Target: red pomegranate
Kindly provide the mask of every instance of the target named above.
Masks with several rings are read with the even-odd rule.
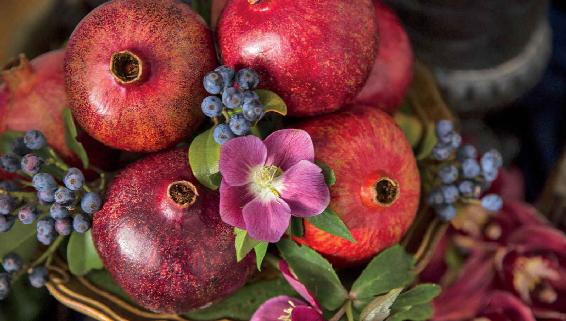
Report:
[[[210,31],[200,16],[191,10],[188,5],[177,0],[114,0],[99,6],[83,19],[70,37],[65,62],[65,80],[73,114],[84,129],[95,138],[107,145],[127,151],[144,152],[156,151],[172,146],[191,135],[198,127],[203,119],[200,104],[205,95],[202,80],[205,74],[216,66],[216,56]]]
[[[224,63],[237,68],[245,66],[251,67],[258,71],[262,77],[260,85],[281,95],[287,104],[289,116],[305,116],[331,112],[339,109],[345,103],[352,100],[365,83],[374,62],[377,49],[377,25],[374,7],[370,0],[333,0],[321,1],[299,0],[232,0],[227,3],[220,17],[217,28],[220,51]]]
[[[241,263],[236,263],[233,229],[221,221],[219,214],[219,194],[201,186],[193,176],[188,163],[186,149],[179,149],[147,157],[131,165],[120,173],[109,188],[104,206],[93,218],[93,239],[105,266],[122,288],[141,305],[152,311],[172,313],[184,312],[224,298],[243,285],[256,267],[253,255],[247,256]]]
[[[390,116],[377,109],[361,107],[356,107],[351,110],[319,117],[300,123],[296,127],[306,130],[313,139],[316,157],[332,168],[336,176],[336,184],[330,188],[331,194],[330,208],[336,212],[348,227],[357,242],[353,243],[329,234],[306,222],[304,237],[296,240],[311,247],[325,256],[338,267],[350,266],[365,262],[382,250],[398,242],[412,223],[417,212],[420,194],[420,181],[418,168],[409,142]]]
[[[380,44],[372,71],[364,87],[354,100],[355,103],[364,105],[375,106],[391,114],[400,106],[412,79],[413,65],[414,57],[410,41],[400,21],[393,11],[380,1],[374,1],[378,24],[378,30],[380,38]]]

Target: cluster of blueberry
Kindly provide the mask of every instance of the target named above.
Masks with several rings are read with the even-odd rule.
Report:
[[[258,96],[253,90],[256,89],[259,83],[259,76],[255,71],[249,68],[240,69],[237,73],[232,69],[226,66],[220,66],[213,71],[206,74],[203,81],[205,90],[212,95],[205,98],[201,104],[201,108],[204,114],[208,117],[214,118],[224,116],[226,121],[215,126],[213,134],[215,141],[219,144],[223,144],[230,139],[236,136],[242,136],[248,134],[253,123],[258,121],[264,116],[264,108]]]
[[[16,278],[17,274],[21,272],[24,268],[23,259],[15,253],[11,253],[2,258],[2,266],[5,272],[0,272],[0,300],[5,299],[9,294],[11,286],[11,280]],[[30,267],[27,271],[28,275],[28,279],[31,285],[36,288],[40,288],[44,286],[47,280],[48,272],[47,268],[41,265],[40,266]]]
[[[461,145],[461,136],[455,132],[453,122],[446,120],[437,122],[436,133],[439,142],[434,148],[432,154],[433,158],[442,162],[436,173],[435,188],[429,193],[427,201],[430,206],[434,207],[439,217],[445,220],[450,220],[455,217],[457,211],[455,205],[458,201],[470,203],[479,201],[486,210],[493,212],[499,211],[503,204],[502,199],[497,194],[489,194],[482,196],[489,188],[498,175],[499,170],[503,164],[501,154],[495,150],[488,151],[478,159],[478,153],[475,147],[468,145]]]

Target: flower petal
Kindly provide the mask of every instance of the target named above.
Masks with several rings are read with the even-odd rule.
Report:
[[[305,306],[298,306],[292,310],[291,315],[291,321],[324,321],[323,317],[320,312],[311,307]]]
[[[247,187],[237,187],[231,186],[222,180],[220,187],[220,199],[219,210],[222,221],[229,225],[243,229],[245,229],[245,224],[242,211],[244,206],[254,198],[247,192]]]
[[[279,260],[279,268],[283,276],[295,291],[305,299],[310,305],[314,307],[319,311],[321,311],[320,306],[314,297],[302,283],[294,276],[290,270],[287,262],[283,260]]]
[[[250,176],[250,170],[255,167],[264,165],[267,157],[267,149],[263,142],[255,136],[249,135],[249,136],[233,138],[221,146],[221,150],[219,166],[223,179],[231,186],[242,186],[249,182]]]
[[[314,148],[312,140],[309,134],[305,131],[297,129],[282,129],[274,132],[265,139],[264,143],[267,148],[267,164],[274,165],[286,170],[297,163],[302,160],[306,160],[314,162]]]
[[[254,314],[249,321],[274,321],[279,320],[283,316],[289,316],[289,309],[300,306],[305,306],[305,303],[300,300],[294,298],[289,296],[279,296],[270,299],[263,303]]]
[[[251,237],[254,239],[274,243],[279,241],[289,225],[291,215],[290,213],[290,209],[286,202],[281,199],[275,197],[269,201],[264,201],[259,198],[257,198],[248,203],[243,209],[243,213],[246,229]]]
[[[301,217],[308,217],[320,214],[327,208],[330,202],[330,194],[328,186],[326,184],[320,167],[311,162],[303,160],[285,171],[281,178],[283,188],[279,191],[282,197],[287,203],[291,209],[291,215]]]

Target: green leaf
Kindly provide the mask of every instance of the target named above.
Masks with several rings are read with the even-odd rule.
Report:
[[[234,232],[236,236],[235,240],[235,244],[236,252],[237,262],[239,262],[244,258],[260,243],[260,241],[252,239],[248,234],[246,230],[243,230],[238,228],[234,228]]]
[[[360,315],[360,321],[382,321],[389,317],[391,313],[391,308],[393,304],[403,289],[402,288],[398,288],[390,291],[386,294],[379,296],[375,298],[365,306]]]
[[[318,228],[333,235],[343,238],[353,243],[356,243],[356,241],[350,232],[348,228],[336,213],[329,207],[321,214],[313,217],[306,218],[309,222]]]
[[[414,115],[399,111],[394,114],[394,119],[395,121],[404,133],[411,145],[415,148],[421,140],[423,136],[424,130],[423,125],[419,119]]]
[[[207,25],[210,25],[211,19],[211,11],[212,1],[210,0],[192,0],[191,4],[194,11],[198,13],[205,21]]]
[[[82,162],[83,167],[86,169],[89,167],[89,161],[87,153],[83,145],[77,139],[78,132],[70,109],[66,107],[63,111],[63,115],[65,123],[65,141],[68,147],[79,157]]]
[[[213,133],[213,128],[211,128],[195,137],[190,146],[188,155],[189,159],[189,163],[194,175],[201,184],[213,190],[218,189],[219,185],[218,172],[219,174],[220,145],[214,140]]]
[[[14,139],[24,135],[20,132],[12,131],[6,131],[0,134],[0,154],[4,154],[11,153],[12,151],[12,143]]]
[[[422,160],[426,158],[431,154],[433,149],[438,141],[436,135],[435,125],[431,123],[426,126],[426,130],[423,138],[416,151],[416,156],[417,160]]]
[[[434,311],[433,307],[431,303],[426,304],[418,305],[410,307],[408,310],[405,310],[394,313],[391,317],[386,320],[388,321],[404,321],[409,320],[416,321],[429,320],[433,315]]]
[[[290,235],[298,237],[302,237],[304,234],[304,225],[303,218],[297,217],[293,217],[292,216],[290,225],[289,230]]]
[[[288,239],[283,239],[277,245],[282,256],[289,264],[299,279],[313,294],[321,305],[327,309],[332,311],[337,309],[343,305],[348,296],[347,292],[330,263],[319,254],[313,250],[306,246],[299,246],[294,242]]]
[[[325,163],[321,161],[317,160],[315,162],[322,170],[322,172],[324,176],[326,185],[331,186],[333,186],[336,182],[336,177],[334,171]]]
[[[94,246],[91,231],[82,234],[74,232],[71,235],[67,248],[67,257],[69,269],[73,274],[81,276],[85,275],[93,269],[99,269],[103,268],[103,264]]]
[[[264,109],[266,113],[270,112],[274,112],[284,116],[288,115],[287,114],[287,107],[285,103],[282,98],[273,92],[268,90],[259,89],[254,91],[259,97],[261,102],[264,106]]]
[[[372,260],[354,283],[352,287],[351,294],[358,300],[362,300],[373,297],[377,295],[383,294],[393,289],[403,287],[410,283],[413,278],[412,270],[414,263],[413,258],[399,245],[394,245],[381,253]]]
[[[254,249],[256,256],[256,262],[257,268],[260,272],[261,270],[262,262],[266,255],[269,244],[268,242],[261,242],[255,246]]]
[[[14,252],[19,254],[26,258],[26,253],[31,252],[31,249],[35,248],[36,243],[35,240],[36,228],[35,224],[30,224],[26,225],[22,224],[17,220],[12,228],[9,232],[0,233],[0,258],[4,257],[7,254]]]
[[[433,284],[420,284],[415,287],[401,294],[398,298],[393,305],[393,308],[396,309],[418,305],[431,302],[434,298],[440,294],[441,290],[440,286]]]
[[[262,304],[269,299],[281,295],[296,296],[295,291],[290,287],[286,281],[281,278],[278,278],[273,280],[261,281],[247,285],[242,288],[224,300],[209,307],[184,314],[191,320],[217,320],[225,318],[239,320],[249,320],[253,314],[259,307]]]

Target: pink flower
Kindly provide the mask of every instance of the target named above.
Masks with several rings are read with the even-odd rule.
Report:
[[[288,265],[285,261],[280,261],[279,267],[284,277],[287,281],[307,302],[288,296],[279,296],[268,300],[259,307],[252,317],[250,321],[324,321],[321,308],[312,295],[306,288],[291,272]]]
[[[330,194],[321,170],[314,162],[314,148],[311,138],[305,131],[294,129],[286,129],[274,132],[263,141],[254,136],[237,137],[227,142],[222,146],[220,160],[220,171],[222,178],[220,189],[220,215],[225,223],[248,231],[249,235],[254,239],[271,242],[278,242],[289,225],[291,216],[309,217],[321,214],[330,203]]]

